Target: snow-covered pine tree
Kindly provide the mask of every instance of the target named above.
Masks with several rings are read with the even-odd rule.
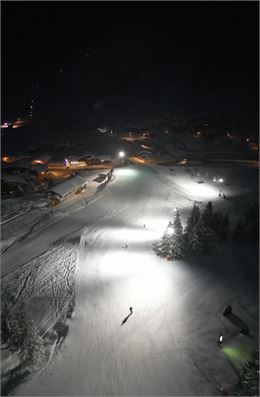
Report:
[[[194,204],[189,217],[188,217],[186,225],[184,231],[184,239],[187,251],[192,250],[191,247],[190,241],[191,239],[192,238],[196,240],[197,236],[196,237],[196,232],[194,236],[194,229],[198,222],[200,218],[200,212],[199,207]]]
[[[213,220],[214,216],[213,211],[213,206],[211,201],[209,201],[206,206],[203,212],[202,219],[205,226],[206,227],[212,229],[213,227]]]
[[[183,228],[181,222],[179,211],[177,210],[175,214],[173,224],[174,230],[174,234],[180,236],[182,236],[183,232]]]
[[[192,230],[195,226],[200,218],[200,212],[199,207],[194,204],[193,208],[192,209],[189,217],[188,217],[186,225],[184,230],[185,238],[187,238],[188,239],[190,234]]]
[[[204,246],[201,236],[201,222],[199,221],[194,227],[191,232],[190,235],[189,240],[186,241],[187,245],[186,245],[188,252],[193,253],[199,253],[203,252]]]
[[[1,302],[1,342],[6,343],[8,342],[9,338],[9,332],[7,320],[8,312],[7,305],[3,302]]]
[[[199,236],[203,246],[203,250],[204,252],[208,252],[213,248],[216,243],[217,239],[215,232],[210,228],[205,226],[204,222],[201,219],[198,224],[199,224]]]
[[[45,353],[44,344],[43,340],[39,334],[37,329],[33,321],[30,317],[26,310],[24,303],[19,304],[10,312],[7,320],[9,336],[10,350],[18,353],[20,360],[28,365],[39,367],[43,361],[45,357]]]
[[[182,259],[185,255],[185,251],[186,251],[185,247],[185,243],[183,233],[183,228],[181,222],[179,211],[177,209],[177,211],[174,218],[173,224],[174,232],[171,236],[171,256],[176,259]]]
[[[43,340],[38,331],[33,321],[30,319],[28,323],[26,338],[24,338],[23,344],[20,349],[19,354],[21,361],[26,363],[26,364],[35,368],[40,368],[44,362],[46,357],[46,353]]]
[[[162,237],[159,241],[154,244],[153,248],[155,252],[158,256],[165,257],[169,255],[170,255],[171,245],[171,237],[168,232],[168,226]]]

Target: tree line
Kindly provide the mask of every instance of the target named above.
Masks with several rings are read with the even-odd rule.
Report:
[[[165,257],[169,259],[182,259],[188,255],[193,254],[199,254],[209,252],[215,245],[219,241],[225,241],[229,239],[236,241],[248,240],[253,241],[258,241],[258,206],[251,206],[243,218],[239,219],[233,230],[230,229],[229,215],[221,210],[214,211],[211,200],[207,204],[202,214],[200,208],[195,203],[188,218],[185,228],[183,228],[179,211],[176,210],[173,221],[169,221],[168,225],[160,240],[155,243],[153,249],[158,256]]]

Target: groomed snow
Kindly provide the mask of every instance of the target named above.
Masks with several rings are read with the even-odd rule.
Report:
[[[176,168],[176,175],[172,175],[168,168],[132,166],[114,170],[115,178],[97,193],[96,199],[85,206],[72,207],[68,206],[66,215],[38,231],[5,253],[2,258],[3,285],[15,270],[33,268],[36,260],[42,280],[52,274],[50,261],[48,269],[45,255],[53,255],[53,267],[61,269],[60,281],[69,258],[67,249],[60,250],[61,246],[70,247],[75,256],[77,243],[73,236],[79,235],[77,273],[75,265],[70,271],[71,276],[77,274],[76,300],[67,335],[60,349],[53,355],[50,363],[35,377],[31,377],[14,392],[19,395],[219,395],[219,386],[233,384],[238,379],[233,364],[217,344],[218,334],[223,332],[227,344],[247,347],[251,351],[258,343],[258,283],[254,272],[256,259],[251,251],[229,244],[221,244],[210,255],[184,261],[168,262],[156,256],[152,250],[152,242],[159,238],[172,215],[174,206],[179,208],[183,224],[195,200],[202,208],[211,199],[215,210],[221,208],[229,211],[232,223],[247,209],[248,195],[257,203],[257,171],[236,165],[237,168],[222,165],[221,170],[216,166],[192,170],[193,175],[180,168]],[[221,315],[227,304],[232,304],[234,312],[246,322],[250,329],[253,340],[239,333],[238,329]],[[228,200],[218,197],[219,187],[212,180],[218,171],[226,179],[225,190]],[[128,315],[130,305],[134,313],[121,325]],[[51,311],[48,307],[44,315],[46,319]],[[54,289],[59,283],[54,282],[50,284]],[[204,184],[197,184],[203,178]],[[63,267],[58,266],[62,259]]]

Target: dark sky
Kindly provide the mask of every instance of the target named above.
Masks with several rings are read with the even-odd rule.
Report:
[[[170,114],[212,111],[223,112],[233,118],[243,118],[249,122],[256,123],[258,106],[258,2],[185,2],[47,2],[2,2],[2,118],[28,115],[29,100],[34,99],[33,118],[63,120],[76,119],[80,122],[114,124],[136,119],[140,120],[155,116],[163,117]]]

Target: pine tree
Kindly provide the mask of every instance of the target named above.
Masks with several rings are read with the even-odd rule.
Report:
[[[183,233],[183,228],[181,223],[179,211],[177,211],[175,215],[173,224],[174,232],[171,236],[171,256],[176,259],[182,259],[185,255],[185,245]]]
[[[194,228],[197,224],[200,218],[200,212],[199,207],[194,204],[193,209],[192,209],[189,217],[188,217],[186,226],[184,232],[184,236],[187,244],[188,246],[188,241],[189,241],[192,234]]]
[[[210,228],[205,226],[204,222],[202,220],[201,223],[199,230],[199,235],[203,246],[203,250],[204,252],[208,252],[213,248],[216,243],[217,239],[217,237],[214,231]]]
[[[183,233],[183,228],[181,223],[179,211],[177,211],[174,218],[174,222],[170,221],[167,228],[164,233],[162,237],[159,241],[154,244],[154,250],[158,256],[165,257],[169,256],[176,259],[180,259],[184,257],[185,253],[185,245]],[[173,233],[169,233],[169,227],[173,227]]]
[[[17,352],[20,360],[28,365],[31,365],[39,367],[43,361],[45,357],[45,353],[44,344],[43,340],[39,334],[37,329],[33,321],[30,317],[26,310],[25,305],[22,303],[11,311],[7,319],[9,336],[10,350],[13,352]]]
[[[174,219],[173,224],[174,230],[174,234],[180,236],[182,236],[183,232],[183,228],[181,223],[179,211],[177,209]]]
[[[190,234],[189,240],[187,240],[187,248],[189,252],[195,253],[199,253],[203,252],[204,248],[204,245],[201,236],[201,224],[199,221],[192,230]]]
[[[162,237],[159,241],[155,243],[153,248],[157,255],[163,257],[169,256],[170,255],[171,247],[171,237],[169,233],[168,232],[168,226]]]
[[[1,302],[1,336],[1,340],[3,343],[7,343],[9,339],[9,332],[7,320],[8,312],[7,305],[3,302]]]
[[[214,216],[213,211],[213,206],[211,200],[206,206],[203,212],[202,219],[205,226],[206,227],[212,229],[213,227],[213,220]]]

